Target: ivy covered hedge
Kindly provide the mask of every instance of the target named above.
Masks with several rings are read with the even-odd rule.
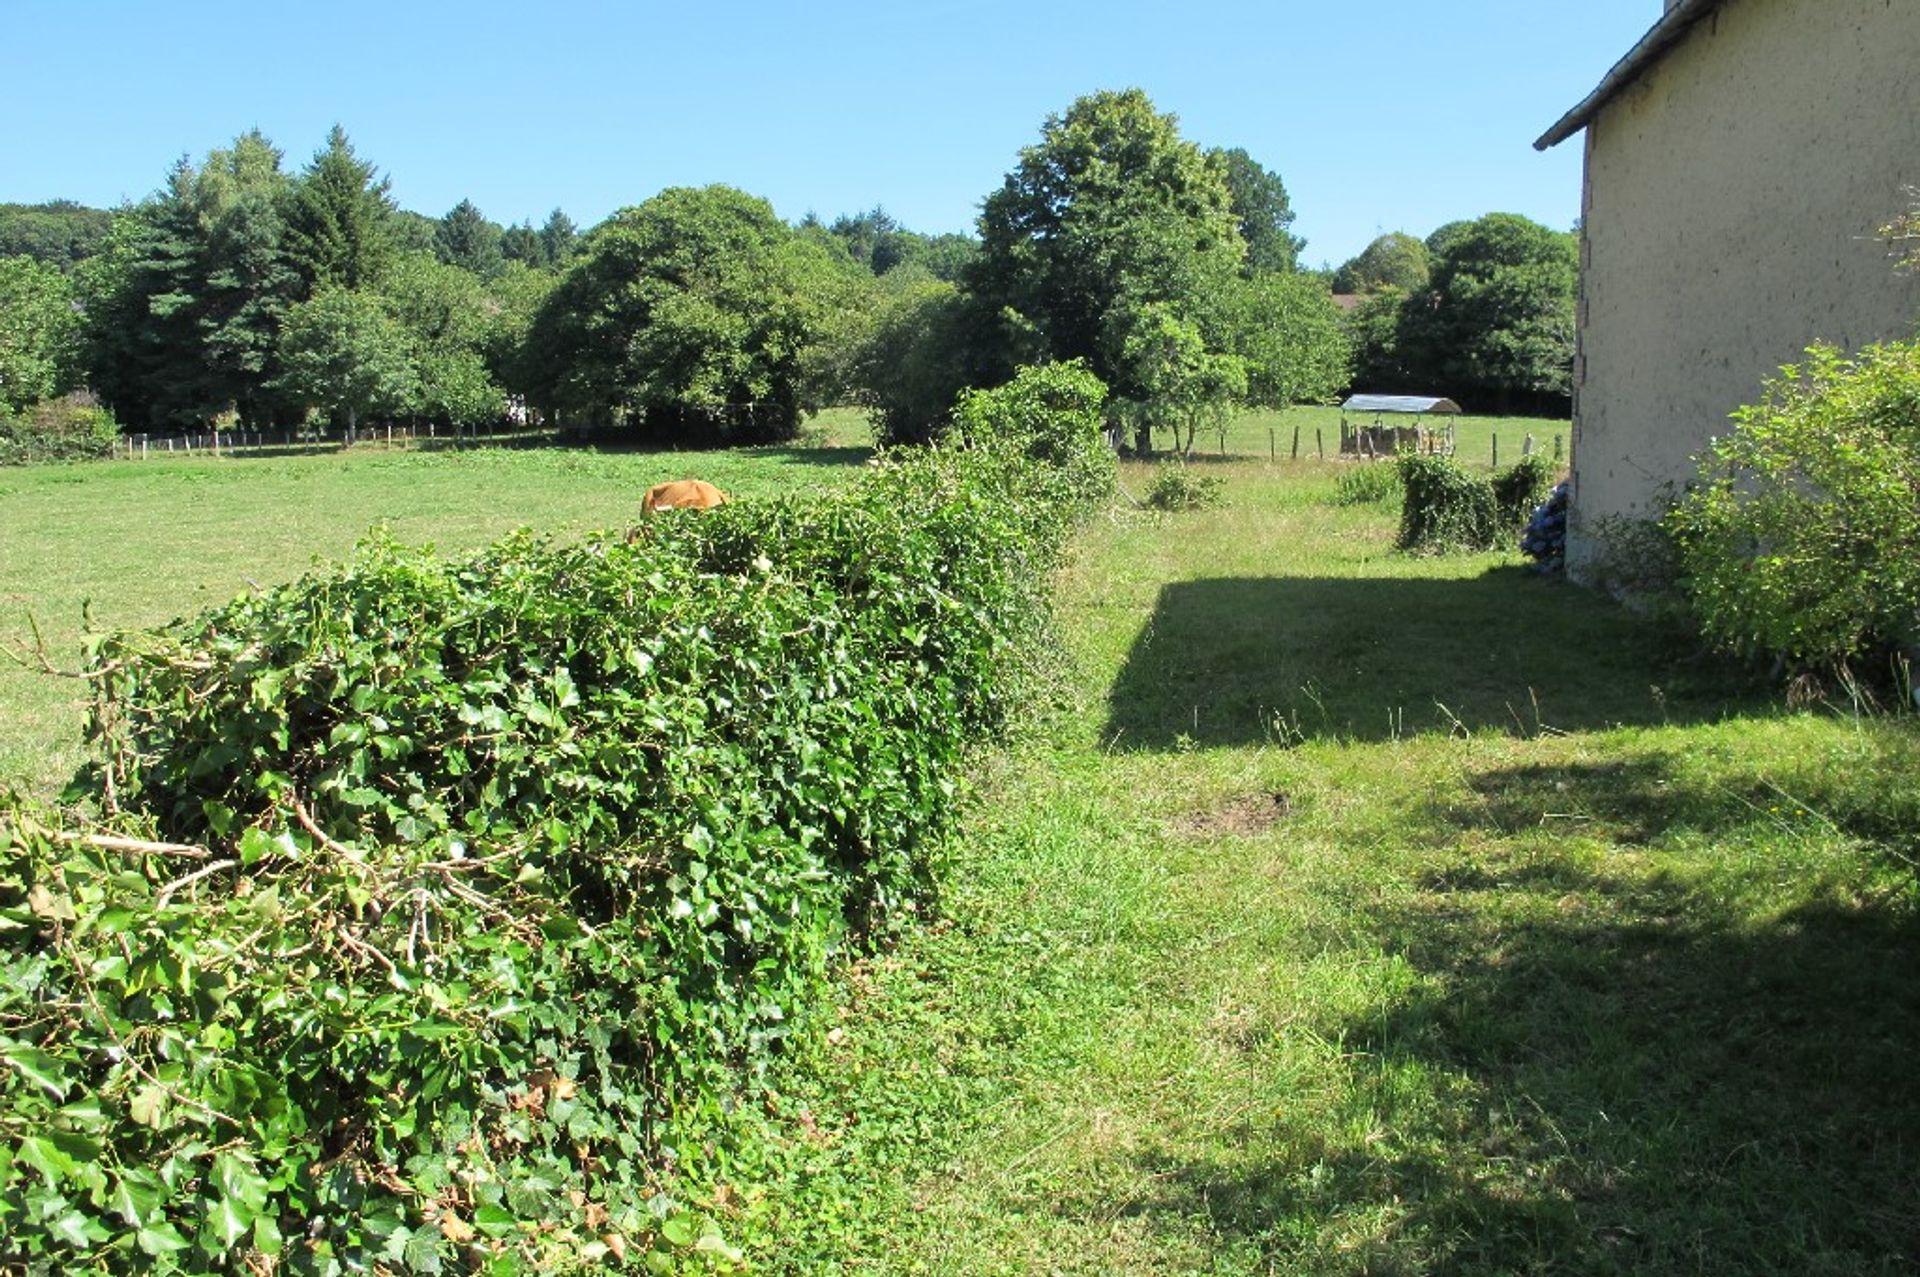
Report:
[[[376,541],[343,569],[319,572],[162,630],[111,637],[97,648],[94,795],[110,819],[85,834],[15,804],[0,821],[0,1266],[108,1270],[443,1271],[728,1262],[726,1245],[658,1192],[690,1116],[723,1103],[790,1030],[836,949],[918,897],[949,820],[965,754],[1024,704],[1046,619],[1045,577],[1074,522],[1100,495],[1099,382],[1073,367],[1041,369],[960,409],[976,445],[883,462],[849,494],[656,519],[639,536],[558,543],[523,534],[459,562]]]
[[[1397,545],[1401,550],[1434,552],[1491,550],[1519,532],[1532,510],[1542,502],[1553,485],[1553,470],[1544,459],[1532,455],[1490,478],[1474,475],[1449,457],[1408,453],[1395,461],[1403,493],[1401,525]]]

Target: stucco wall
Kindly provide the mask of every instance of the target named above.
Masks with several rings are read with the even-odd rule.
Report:
[[[1597,114],[1588,129],[1580,345],[1577,366],[1569,565],[1577,576],[1602,575],[1606,518],[1643,515],[1694,470],[1688,460],[1727,428],[1729,411],[1758,397],[1763,380],[1817,339],[1848,347],[1913,334],[1920,314],[1920,278],[1896,275],[1874,230],[1907,206],[1902,187],[1920,184],[1920,0],[1731,0]]]

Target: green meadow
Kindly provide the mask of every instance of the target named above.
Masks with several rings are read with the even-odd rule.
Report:
[[[672,1190],[711,1214],[758,1272],[1105,1274],[1898,1273],[1920,1263],[1920,986],[1916,984],[1920,753],[1909,721],[1785,707],[1772,687],[1707,655],[1684,633],[1526,569],[1514,554],[1416,559],[1392,551],[1396,509],[1331,502],[1341,463],[1286,460],[1294,422],[1336,441],[1338,413],[1319,408],[1234,424],[1221,507],[1169,516],[1118,505],[1090,525],[1059,582],[1058,679],[1021,737],[977,761],[962,835],[943,851],[937,897],[875,950],[854,956],[776,1074],[682,1154]],[[561,536],[634,522],[647,483],[697,474],[748,500],[845,483],[867,458],[852,416],[830,418],[816,447],[695,456],[502,449],[326,453],[0,471],[0,640],[77,669],[84,629],[153,624],[345,555],[371,528],[459,552],[523,524]],[[46,796],[80,764],[85,686],[28,661],[0,667],[0,778]],[[1562,423],[1463,422],[1463,459],[1500,433],[1502,462],[1530,428],[1546,449]],[[1153,469],[1129,462],[1122,481],[1140,494]]]

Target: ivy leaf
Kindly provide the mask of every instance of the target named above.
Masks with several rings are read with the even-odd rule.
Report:
[[[482,1204],[475,1210],[473,1220],[474,1226],[487,1235],[494,1237],[503,1237],[515,1231],[517,1224],[516,1218],[511,1212],[500,1206],[493,1204]]]
[[[91,1249],[93,1244],[110,1240],[112,1233],[96,1220],[76,1210],[71,1210],[50,1221],[48,1227],[51,1233],[71,1246],[83,1250]]]
[[[253,1229],[253,1247],[263,1255],[274,1256],[280,1254],[284,1247],[284,1240],[277,1223],[271,1216],[263,1214],[254,1220]]]
[[[137,1244],[143,1253],[156,1257],[189,1249],[191,1244],[175,1227],[171,1222],[161,1220],[140,1227],[136,1235]]]
[[[163,1129],[166,1124],[168,1096],[165,1090],[157,1085],[149,1084],[134,1094],[129,1103],[130,1115],[135,1123],[157,1130]]]
[[[241,1237],[247,1234],[258,1213],[231,1196],[222,1196],[215,1201],[207,1216],[204,1231],[219,1242],[218,1253],[224,1253]]]
[[[15,1150],[16,1159],[38,1170],[52,1184],[71,1174],[75,1168],[71,1159],[47,1138],[39,1136],[26,1136],[21,1139]]]
[[[162,1199],[162,1189],[157,1179],[143,1169],[129,1172],[117,1181],[109,1196],[108,1207],[130,1227],[140,1227],[158,1208]]]
[[[64,1068],[59,1060],[35,1048],[19,1044],[10,1044],[0,1051],[5,1060],[30,1081],[47,1091],[56,1099],[64,1102],[69,1087]]]

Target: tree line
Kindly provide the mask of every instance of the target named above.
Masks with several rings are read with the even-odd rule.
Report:
[[[1380,392],[1441,392],[1481,410],[1563,413],[1569,408],[1578,270],[1577,237],[1512,214],[1494,213],[1475,220],[1447,223],[1423,240],[1398,232],[1379,237],[1334,274],[1334,291],[1358,299],[1347,318],[1353,349],[1355,383]]]
[[[1431,389],[1492,407],[1565,391],[1571,343],[1572,263],[1565,236],[1505,214],[1444,228],[1426,241],[1387,237],[1333,275],[1303,269],[1284,182],[1241,149],[1202,149],[1138,90],[1089,94],[1051,118],[983,206],[974,235],[917,235],[883,210],[783,223],[766,201],[728,186],[669,189],[583,232],[557,208],[544,225],[499,226],[466,199],[438,219],[398,209],[386,181],[338,127],[298,172],[259,131],[172,169],[154,196],[109,214],[66,203],[1,206],[0,279],[0,413],[84,386],[131,432],[407,420],[461,427],[520,413],[543,422],[687,446],[792,438],[805,415],[834,402],[866,405],[882,442],[923,442],[946,429],[959,391],[1002,384],[1022,365],[1080,359],[1113,390],[1113,421],[1140,447],[1190,447],[1197,430],[1244,406],[1326,401],[1347,387]],[[1347,316],[1332,296],[1341,285],[1367,298]]]

